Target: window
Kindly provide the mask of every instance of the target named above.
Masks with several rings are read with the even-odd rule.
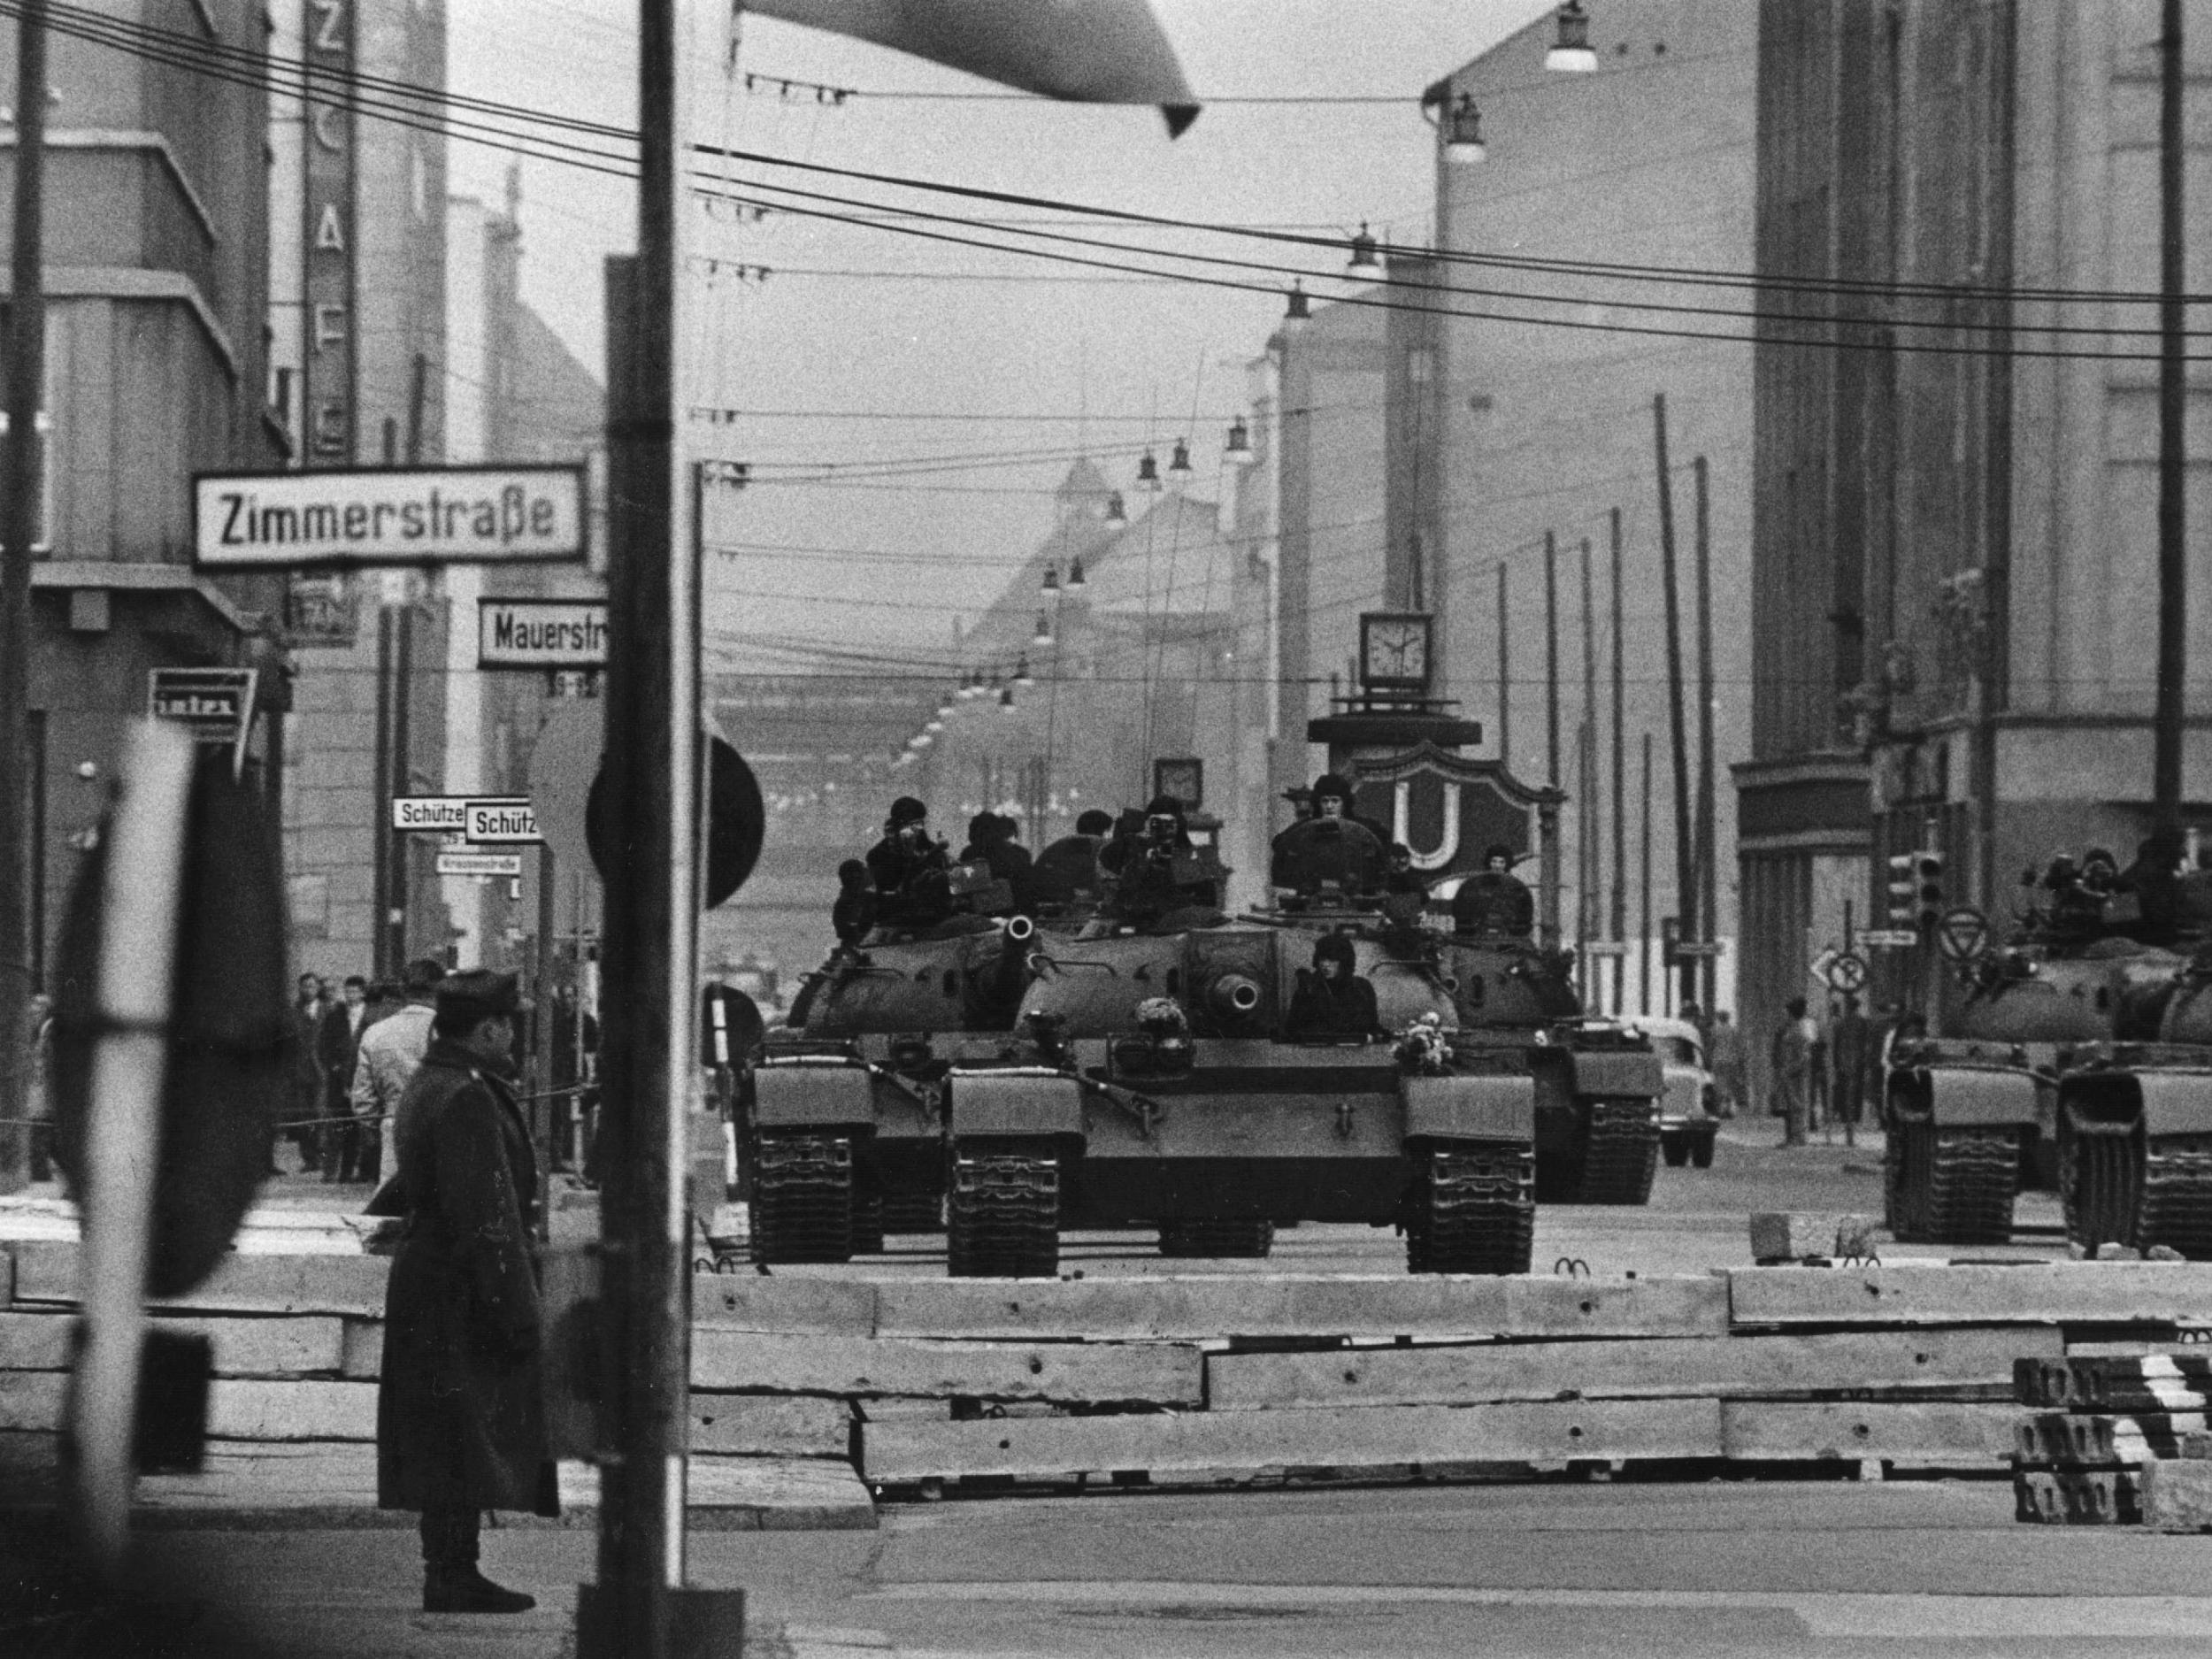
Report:
[[[35,429],[39,435],[38,466],[40,482],[35,528],[33,545],[35,553],[51,553],[51,540],[54,451],[52,416],[42,410],[36,418]],[[0,442],[4,442],[8,430],[8,418],[5,410],[0,410]]]

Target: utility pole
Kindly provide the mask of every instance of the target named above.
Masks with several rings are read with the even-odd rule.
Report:
[[[1670,723],[1674,780],[1677,938],[1687,942],[1696,932],[1697,905],[1694,865],[1678,579],[1664,394],[1654,397],[1655,466],[1660,512]],[[1695,956],[1679,957],[1681,972],[1680,997],[1686,1000],[1695,995]]]
[[[1578,908],[1584,946],[1595,935],[1602,922],[1599,894],[1602,817],[1597,799],[1597,752],[1595,635],[1592,544],[1586,536],[1580,541],[1580,562],[1583,646],[1583,690],[1578,764],[1579,798],[1577,817],[1578,862],[1584,885]],[[1590,962],[1586,948],[1583,954],[1586,999],[1594,1002],[1601,995],[1600,971]]]
[[[1612,718],[1611,786],[1613,827],[1613,856],[1609,937],[1616,941],[1626,941],[1626,914],[1624,672],[1622,511],[1617,506],[1609,511],[1610,568],[1612,622],[1611,665]],[[1627,958],[1624,955],[1615,958],[1613,1011],[1617,1014],[1625,1005]]]
[[[679,263],[677,232],[680,119],[674,0],[639,0],[639,253],[609,259],[608,620],[603,784],[622,868],[607,884],[602,964],[610,987],[603,1027],[601,1337],[609,1364],[611,1446],[603,1459],[597,1580],[579,1597],[578,1647],[582,1659],[669,1659],[677,1632],[742,1618],[711,1594],[684,1588],[690,1294],[683,1171],[694,1086],[700,787],[699,572],[683,523],[692,492],[677,473],[673,368]]]
[[[1653,793],[1652,765],[1652,734],[1647,731],[1641,734],[1642,787],[1640,868],[1640,917],[1639,952],[1640,1010],[1648,1016],[1654,1010],[1651,978],[1651,951],[1653,933],[1652,894],[1652,812]]]
[[[1559,645],[1555,536],[1548,529],[1544,541],[1545,603],[1547,629],[1547,671],[1546,691],[1548,783],[1556,790],[1561,778],[1560,759]]]
[[[1498,743],[1501,767],[1510,772],[1510,656],[1508,571],[1502,561],[1497,568]]]
[[[31,567],[41,493],[38,416],[43,399],[42,177],[47,98],[46,0],[24,0],[19,10],[12,277],[7,335],[5,493],[0,549],[0,1119],[8,1119],[0,1144],[18,1155],[0,1160],[0,1191],[12,1190],[27,1154],[28,1081],[27,1026],[31,983],[30,896],[33,802],[36,795],[29,777],[29,662],[31,652]]]
[[[1699,760],[1696,804],[1699,890],[1698,939],[1709,948],[1716,942],[1717,927],[1717,888],[1713,639],[1710,570],[1710,520],[1708,458],[1701,454],[1694,459]],[[1702,1011],[1709,1021],[1714,1009],[1717,975],[1717,956],[1709,954],[1697,959]]]
[[[2185,279],[2183,22],[2181,0],[2163,0],[2161,41],[2161,333],[2159,402],[2160,452],[2157,511],[2159,606],[2156,697],[2154,721],[2154,831],[2177,843],[2181,833],[2183,750],[2186,663],[2185,428],[2186,403],[2184,285]]]

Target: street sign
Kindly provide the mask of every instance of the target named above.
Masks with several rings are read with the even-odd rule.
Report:
[[[1856,992],[1863,987],[1867,976],[1867,964],[1864,959],[1855,953],[1845,952],[1837,954],[1825,968],[1824,977],[1832,990],[1844,993]]]
[[[258,473],[196,474],[194,479],[194,561],[203,568],[299,568],[459,563],[577,562],[585,558],[589,537],[584,469],[581,465],[486,466],[423,469],[386,468]]]
[[[537,844],[541,840],[535,814],[528,801],[469,801],[465,810],[463,834],[471,845],[498,844]]]
[[[519,878],[522,872],[522,856],[518,853],[498,853],[471,851],[441,852],[436,856],[436,873],[441,876],[463,876]]]
[[[227,749],[232,752],[234,775],[242,763],[245,742],[252,717],[257,670],[226,668],[155,668],[149,674],[149,713],[153,718],[186,726],[197,745]]]
[[[1677,943],[1674,947],[1673,954],[1678,956],[1696,957],[1717,957],[1724,954],[1724,945],[1718,941],[1689,941]]]
[[[1809,967],[1812,977],[1825,979],[1831,967],[1843,953],[1833,945],[1824,949],[1812,958]]]
[[[606,660],[607,605],[601,601],[485,599],[479,600],[479,668],[603,668]]]
[[[1857,934],[1858,942],[1866,947],[1877,949],[1909,949],[1918,944],[1920,939],[1917,932],[1912,929],[1866,929]]]
[[[1987,948],[1990,930],[1987,917],[1971,906],[1959,906],[1944,912],[1937,926],[1937,941],[1939,950],[1948,959],[1960,962],[1970,961],[1980,956]]]
[[[451,833],[466,837],[469,808],[473,805],[527,809],[529,803],[521,797],[488,797],[457,795],[393,796],[390,827],[400,832]]]
[[[1585,941],[1580,947],[1583,955],[1594,956],[1625,956],[1628,953],[1628,945],[1623,941]]]

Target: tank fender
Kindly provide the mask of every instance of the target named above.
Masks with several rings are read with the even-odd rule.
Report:
[[[1005,1068],[964,1070],[956,1068],[949,1076],[948,1088],[951,1134],[956,1139],[986,1136],[1070,1136],[1080,1139],[1084,1132],[1081,1087],[1077,1079],[1059,1071],[1039,1068]]]
[[[2148,1137],[2212,1134],[2212,1072],[2138,1072],[2142,1108],[2142,1122]]]
[[[1578,1096],[1659,1096],[1663,1091],[1663,1070],[1658,1056],[1648,1052],[1568,1052],[1573,1091]]]
[[[1407,1138],[1426,1137],[1532,1142],[1534,1136],[1535,1079],[1528,1074],[1412,1077],[1404,1079]]]
[[[754,1104],[751,1116],[756,1125],[764,1128],[851,1126],[872,1125],[875,1119],[872,1076],[867,1068],[842,1061],[802,1058],[783,1062],[770,1062],[757,1068],[753,1079]]]
[[[1938,1127],[2027,1127],[2037,1123],[2038,1081],[2030,1071],[1962,1069],[1930,1069],[1926,1079],[1932,1121]]]

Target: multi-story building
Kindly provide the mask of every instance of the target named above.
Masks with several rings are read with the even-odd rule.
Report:
[[[445,165],[442,137],[326,92],[348,72],[435,90],[445,83],[444,0],[357,0],[349,6],[283,0],[268,9],[272,58],[305,71],[311,95],[272,99],[267,192],[273,234],[268,256],[272,399],[285,413],[298,465],[309,468],[443,460],[449,385],[445,328]],[[383,574],[359,577],[297,576],[288,586],[286,630],[300,664],[287,734],[286,850],[296,949],[301,967],[330,974],[397,971],[408,956],[444,953],[451,938],[430,838],[393,833],[389,796],[443,792],[449,611],[442,581]]]
[[[2073,0],[2026,6],[1769,3],[1761,14],[1758,255],[1761,273],[1811,285],[1769,291],[1758,357],[1754,761],[1738,775],[1747,887],[1759,884],[1768,948],[1760,977],[1797,980],[1804,946],[1839,941],[1846,909],[1890,926],[1887,857],[1923,847],[1942,855],[1941,898],[2005,916],[2024,865],[2101,844],[2128,861],[2148,826],[2156,623],[2157,372],[2154,335],[2159,265],[2159,71],[2154,10]],[[2212,661],[2192,650],[2183,792],[2193,818],[2212,817]],[[1926,940],[1915,949],[1874,952],[1878,996],[1934,996],[1944,983]],[[2190,5],[2188,123],[2202,120],[2212,10]],[[2194,407],[2187,439],[2193,516],[2212,438]],[[2193,648],[2205,639],[2212,598],[2193,558],[2188,599]],[[2189,269],[2212,269],[2212,227],[2200,216],[2185,224]],[[2193,366],[2192,403],[2201,405],[2206,381]]]
[[[1697,843],[1697,524],[1692,463],[1702,457],[1709,477],[1714,777],[1746,751],[1750,718],[1751,361],[1741,290],[1654,280],[1658,268],[1743,273],[1751,266],[1757,0],[1618,0],[1589,7],[1594,73],[1548,72],[1555,22],[1548,13],[1430,87],[1423,100],[1438,129],[1433,259],[1391,261],[1385,296],[1414,309],[1394,318],[1389,339],[1394,494],[1386,557],[1391,604],[1416,603],[1440,615],[1443,693],[1485,726],[1485,749],[1528,782],[1563,787],[1562,910],[1568,936],[1621,938],[1631,955],[1597,987],[1608,1007],[1669,1004],[1658,943],[1639,926],[1647,904],[1655,924],[1681,910],[1654,398],[1665,396],[1677,539],[1691,847]],[[1734,824],[1715,811],[1716,929],[1725,949],[1737,934]],[[1612,718],[1611,540],[1616,511],[1622,528],[1624,718]],[[1648,733],[1655,749],[1649,888],[1640,883],[1641,746]],[[1556,647],[1548,630],[1543,546],[1555,547]],[[1717,988],[1724,1006],[1744,978],[1732,954],[1721,957]],[[1586,605],[1596,695],[1586,695]],[[1547,697],[1556,659],[1556,749]],[[1715,311],[1707,315],[1645,308],[1653,300]]]
[[[280,772],[287,668],[269,623],[281,608],[281,584],[265,577],[206,577],[191,565],[191,474],[281,465],[288,435],[266,407],[265,100],[257,90],[212,81],[185,68],[56,33],[49,39],[50,102],[44,174],[44,286],[47,297],[43,529],[34,567],[30,676],[34,982],[43,980],[78,855],[107,801],[127,722],[148,713],[153,676],[168,668],[250,667],[257,676],[242,753],[245,774],[273,793]],[[246,0],[145,0],[110,10],[128,20],[250,50],[263,42],[263,8]],[[0,126],[0,239],[11,235],[15,134]],[[16,31],[0,32],[0,84],[14,86]]]

